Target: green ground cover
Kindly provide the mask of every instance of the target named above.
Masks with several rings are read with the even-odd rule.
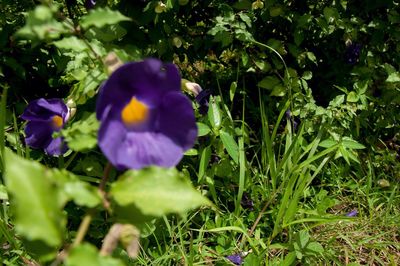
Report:
[[[400,4],[396,1],[344,1],[241,0],[235,1],[209,0],[100,0],[96,1],[74,0],[12,1],[2,0],[0,4],[0,173],[0,264],[7,265],[400,265],[400,124]],[[67,146],[52,151],[50,142],[60,138]],[[167,96],[160,92],[167,87],[176,94]],[[35,100],[58,99],[38,105]],[[114,154],[132,154],[136,160]],[[197,136],[192,135],[194,124],[197,128]],[[130,139],[132,133],[144,135]]]

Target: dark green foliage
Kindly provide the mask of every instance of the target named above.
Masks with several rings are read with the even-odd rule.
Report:
[[[397,1],[318,1],[272,0],[268,1],[178,0],[19,1],[3,0],[0,4],[0,83],[2,103],[0,107],[0,173],[0,261],[7,265],[24,265],[35,262],[77,265],[228,265],[227,256],[237,254],[244,258],[243,265],[311,265],[361,263],[398,266],[399,242],[398,223],[400,215],[399,205],[400,55],[400,10]],[[176,170],[153,168],[123,173],[109,167],[97,144],[98,122],[95,116],[97,93],[111,71],[106,58],[111,54],[125,62],[152,57],[175,63],[185,79],[198,83],[207,93],[206,100],[187,95],[193,100],[199,132],[196,146],[187,152]],[[40,98],[63,98],[76,113],[60,133],[71,148],[63,157],[51,158],[41,151],[28,149],[24,143],[24,123],[19,117],[28,102]],[[122,235],[118,235],[115,249],[103,256],[102,246],[112,224],[133,223],[141,232],[141,249],[137,257],[131,255]],[[80,226],[87,217],[90,224],[84,243],[75,243]],[[344,215],[355,209],[359,216],[350,218]],[[58,254],[62,250],[71,252],[65,257]],[[107,184],[101,184],[105,174],[109,177]]]

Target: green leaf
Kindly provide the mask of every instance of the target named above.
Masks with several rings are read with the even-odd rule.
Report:
[[[197,122],[198,133],[198,137],[199,137],[207,135],[211,132],[211,130],[208,125],[207,125],[203,123]]]
[[[62,39],[58,41],[53,42],[53,43],[56,47],[60,49],[71,50],[78,52],[80,52],[84,51],[88,49],[88,47],[83,40],[78,39],[76,36],[70,36],[72,37],[67,37]]]
[[[229,95],[230,93],[230,98],[231,102],[233,101],[237,87],[237,82],[232,82],[230,86],[230,91]]]
[[[359,96],[355,93],[357,92],[351,91],[347,96],[347,101],[350,102],[358,102],[359,98]]]
[[[305,248],[308,242],[309,242],[310,236],[307,231],[303,230],[299,232],[297,236],[298,238],[298,243],[301,249]]]
[[[200,179],[205,175],[208,165],[209,161],[211,157],[211,148],[212,147],[208,146],[204,148],[202,152],[199,166],[198,177],[198,181],[202,180]]]
[[[367,148],[363,145],[352,139],[346,137],[342,139],[342,144],[345,148],[352,149],[363,149]]]
[[[273,88],[281,83],[280,79],[274,76],[268,76],[266,77],[258,83],[258,86],[265,89],[272,90],[273,90]]]
[[[0,200],[8,200],[8,194],[5,186],[1,184],[0,185]]]
[[[241,20],[245,22],[248,27],[251,27],[251,21],[250,17],[245,13],[241,12],[240,11],[239,16],[241,19]]]
[[[214,129],[219,129],[219,128],[221,125],[221,116],[220,111],[221,113],[217,100],[220,98],[211,96],[210,98],[208,114],[208,118],[211,124]]]
[[[320,243],[316,242],[312,242],[307,245],[307,250],[313,252],[313,253],[322,254],[324,252],[324,248],[323,247]]]
[[[91,186],[88,183],[76,181],[74,182],[69,182],[65,184],[64,189],[65,192],[67,196],[71,198],[77,205],[81,206],[94,207],[100,204],[101,202],[101,197],[98,192],[98,191],[95,187]]]
[[[284,259],[281,263],[280,265],[283,266],[289,266],[293,265],[296,259],[296,252],[294,251],[289,252],[287,255],[286,255]]]
[[[62,211],[62,207],[63,203],[60,199],[60,189],[56,183],[52,178],[53,173],[37,162],[26,160],[8,151],[6,154],[6,176],[5,174],[6,185],[11,195],[11,204],[15,211],[15,218],[14,223],[18,233],[30,241],[43,241],[49,246],[55,247],[61,245],[63,237],[65,222],[65,215]]]
[[[130,21],[131,19],[123,15],[118,11],[114,11],[109,9],[110,8],[98,8],[92,10],[86,15],[81,18],[80,24],[82,28],[86,29],[92,26],[96,26],[94,27],[100,28],[106,25],[111,25],[116,24],[121,21]]]
[[[220,136],[225,148],[226,149],[228,153],[234,161],[236,163],[238,163],[239,155],[239,149],[237,144],[233,137],[228,133],[222,130],[220,132]]]
[[[86,265],[107,266],[125,266],[120,260],[110,257],[106,256],[101,256],[96,248],[89,244],[85,243],[80,245],[73,248],[68,254],[68,256],[65,262],[66,266],[79,266]]]
[[[110,197],[114,200],[116,204],[122,207],[132,206],[131,211],[134,212],[139,211],[138,215],[145,214],[143,215],[159,217],[171,213],[184,213],[189,210],[196,208],[202,205],[209,205],[209,201],[199,193],[183,175],[173,168],[168,169],[153,167],[137,171],[128,171],[111,186]]]
[[[394,73],[390,73],[387,78],[386,81],[387,82],[392,83],[396,82],[400,82],[400,73],[398,72],[392,72]]]
[[[65,141],[68,143],[69,148],[75,151],[81,151],[93,148],[97,145],[97,132],[99,127],[99,123],[96,118],[95,114],[85,113],[81,119],[74,123],[69,127],[63,130],[62,130],[61,134],[65,137]]]
[[[321,141],[319,144],[320,147],[329,148],[337,144],[337,142],[331,139],[328,139]]]
[[[56,4],[50,7],[43,5],[38,5],[35,9],[29,12],[26,19],[26,24],[16,32],[16,36],[20,38],[30,39],[31,41],[44,40],[57,39],[64,33],[71,32],[63,23],[57,21],[54,17],[54,13],[56,13],[57,9]]]

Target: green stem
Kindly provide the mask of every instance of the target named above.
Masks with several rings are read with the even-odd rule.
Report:
[[[87,212],[82,220],[77,232],[77,235],[72,245],[74,247],[79,245],[83,240],[89,228],[91,222],[95,213],[95,208],[90,208]],[[109,203],[106,197],[105,187],[112,167],[112,165],[108,162],[104,170],[103,176],[100,183],[98,188],[103,198],[103,204],[106,209],[108,209],[109,205]]]
[[[94,215],[94,208],[92,208],[88,210],[83,219],[80,225],[78,230],[77,235],[72,245],[74,247],[79,245],[83,240],[87,232],[91,222]]]

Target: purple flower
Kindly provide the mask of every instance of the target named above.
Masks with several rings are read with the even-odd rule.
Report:
[[[240,254],[232,254],[234,255],[230,255],[225,258],[227,259],[231,262],[236,265],[241,265],[243,262],[243,260]]]
[[[352,217],[357,216],[358,212],[356,209],[354,210],[353,210],[346,214],[347,217]]]
[[[96,1],[94,0],[86,0],[85,3],[86,10],[87,9],[93,9],[95,7],[96,3]]]
[[[26,136],[25,141],[27,145],[33,148],[37,148],[44,149],[47,154],[52,155],[59,155],[65,153],[68,147],[63,143],[63,139],[61,137],[53,138],[52,133],[62,130],[61,129],[67,121],[68,117],[68,108],[61,99],[47,99],[40,98],[29,103],[21,117],[24,120],[28,121],[25,128],[25,132]]]
[[[247,193],[244,193],[241,200],[241,205],[244,209],[248,209],[252,211],[254,208],[254,203]]]
[[[101,87],[96,109],[97,117],[101,122],[98,137],[98,142],[101,149],[110,162],[119,170],[130,168],[137,169],[152,165],[157,165],[163,167],[172,167],[179,163],[185,151],[192,147],[197,137],[197,128],[191,102],[180,90],[180,76],[178,70],[174,64],[164,64],[156,59],[148,59],[141,62],[135,62],[127,63],[118,68]]]
[[[209,105],[208,101],[211,94],[210,90],[202,90],[196,97],[195,99],[196,101],[199,105],[199,113],[203,115],[207,113],[208,111]]]
[[[347,63],[352,65],[358,62],[361,50],[361,44],[355,43],[350,43],[346,48],[345,55],[345,59]]]

